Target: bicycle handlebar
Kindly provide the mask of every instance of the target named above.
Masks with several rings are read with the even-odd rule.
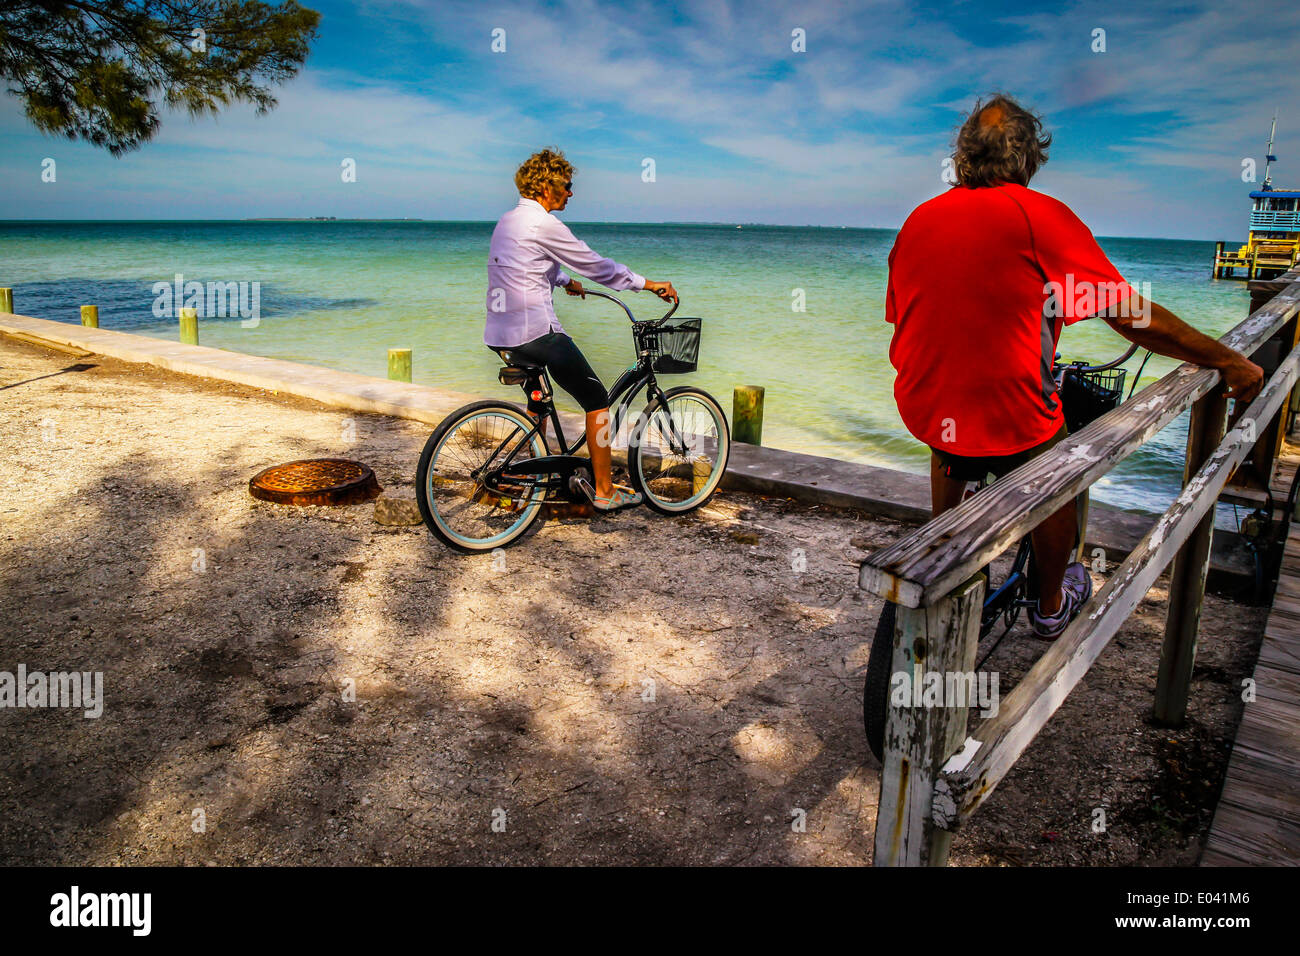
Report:
[[[1090,365],[1076,366],[1080,371],[1091,372],[1106,370],[1117,367],[1125,362],[1135,354],[1139,346],[1135,342],[1118,358],[1110,362],[1098,365]]]
[[[636,321],[630,310],[624,302],[616,297],[602,292],[591,290],[584,290],[584,296],[595,296],[607,299],[619,305],[627,314],[630,320],[634,322]]]
[[[625,312],[631,322],[653,323],[657,324],[666,321],[676,311],[680,304],[680,297],[674,301],[671,309],[663,316],[656,320],[636,320],[628,306],[621,299],[609,294],[593,290],[584,290],[585,296],[595,296],[607,299],[619,305]]]
[[[1055,357],[1054,364],[1057,369],[1073,368],[1083,372],[1093,372],[1111,369],[1121,365],[1135,354],[1139,346],[1135,342],[1119,357],[1107,363],[1095,365],[1089,365],[1078,363],[1064,363],[1060,361],[1062,355],[1058,352]]]

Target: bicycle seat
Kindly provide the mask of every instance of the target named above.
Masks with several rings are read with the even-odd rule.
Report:
[[[511,364],[504,367],[499,371],[499,381],[506,385],[525,385],[529,380],[538,378],[544,370],[544,365]]]

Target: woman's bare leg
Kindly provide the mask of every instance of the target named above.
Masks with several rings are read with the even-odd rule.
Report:
[[[614,494],[609,429],[609,410],[606,408],[586,413],[586,423],[587,443],[591,460],[597,497],[608,498]]]

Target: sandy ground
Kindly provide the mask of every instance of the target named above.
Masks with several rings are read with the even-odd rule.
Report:
[[[547,521],[499,560],[450,554],[423,529],[378,526],[370,503],[341,509],[285,507],[252,499],[246,483],[262,467],[304,457],[345,455],[371,464],[388,494],[407,497],[427,428],[99,358],[80,359],[0,338],[0,669],[103,671],[107,706],[98,720],[65,710],[0,709],[0,862],[35,864],[469,863],[730,864],[860,864],[870,862],[879,767],[866,750],[861,729],[861,675],[879,602],[856,588],[856,560],[907,530],[894,522],[783,501],[726,493],[697,515],[668,519],[641,509],[609,517]],[[1158,587],[954,846],[953,864],[1195,863],[1213,810],[1240,706],[1235,689],[1252,668],[1263,611],[1209,599],[1188,726],[1173,732],[1148,725],[1166,594]],[[989,662],[1007,691],[1043,649],[1024,633],[1012,633]],[[1105,808],[1106,832],[1093,832],[1094,809]]]

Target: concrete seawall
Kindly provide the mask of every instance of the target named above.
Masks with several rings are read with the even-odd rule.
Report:
[[[20,315],[0,312],[0,332],[33,342],[110,356],[125,361],[149,364],[177,372],[312,399],[334,408],[399,417],[435,425],[452,411],[472,401],[504,395],[476,395],[338,371],[310,365]],[[849,508],[906,521],[925,522],[929,517],[929,477],[870,465],[752,445],[735,443],[722,488],[793,498],[801,501]],[[1090,509],[1088,545],[1105,549],[1107,563],[1114,564],[1128,554],[1154,522],[1154,515],[1135,514],[1096,503]],[[1226,589],[1250,580],[1254,572],[1250,557],[1234,533],[1219,531],[1215,536],[1211,567],[1211,585]]]

